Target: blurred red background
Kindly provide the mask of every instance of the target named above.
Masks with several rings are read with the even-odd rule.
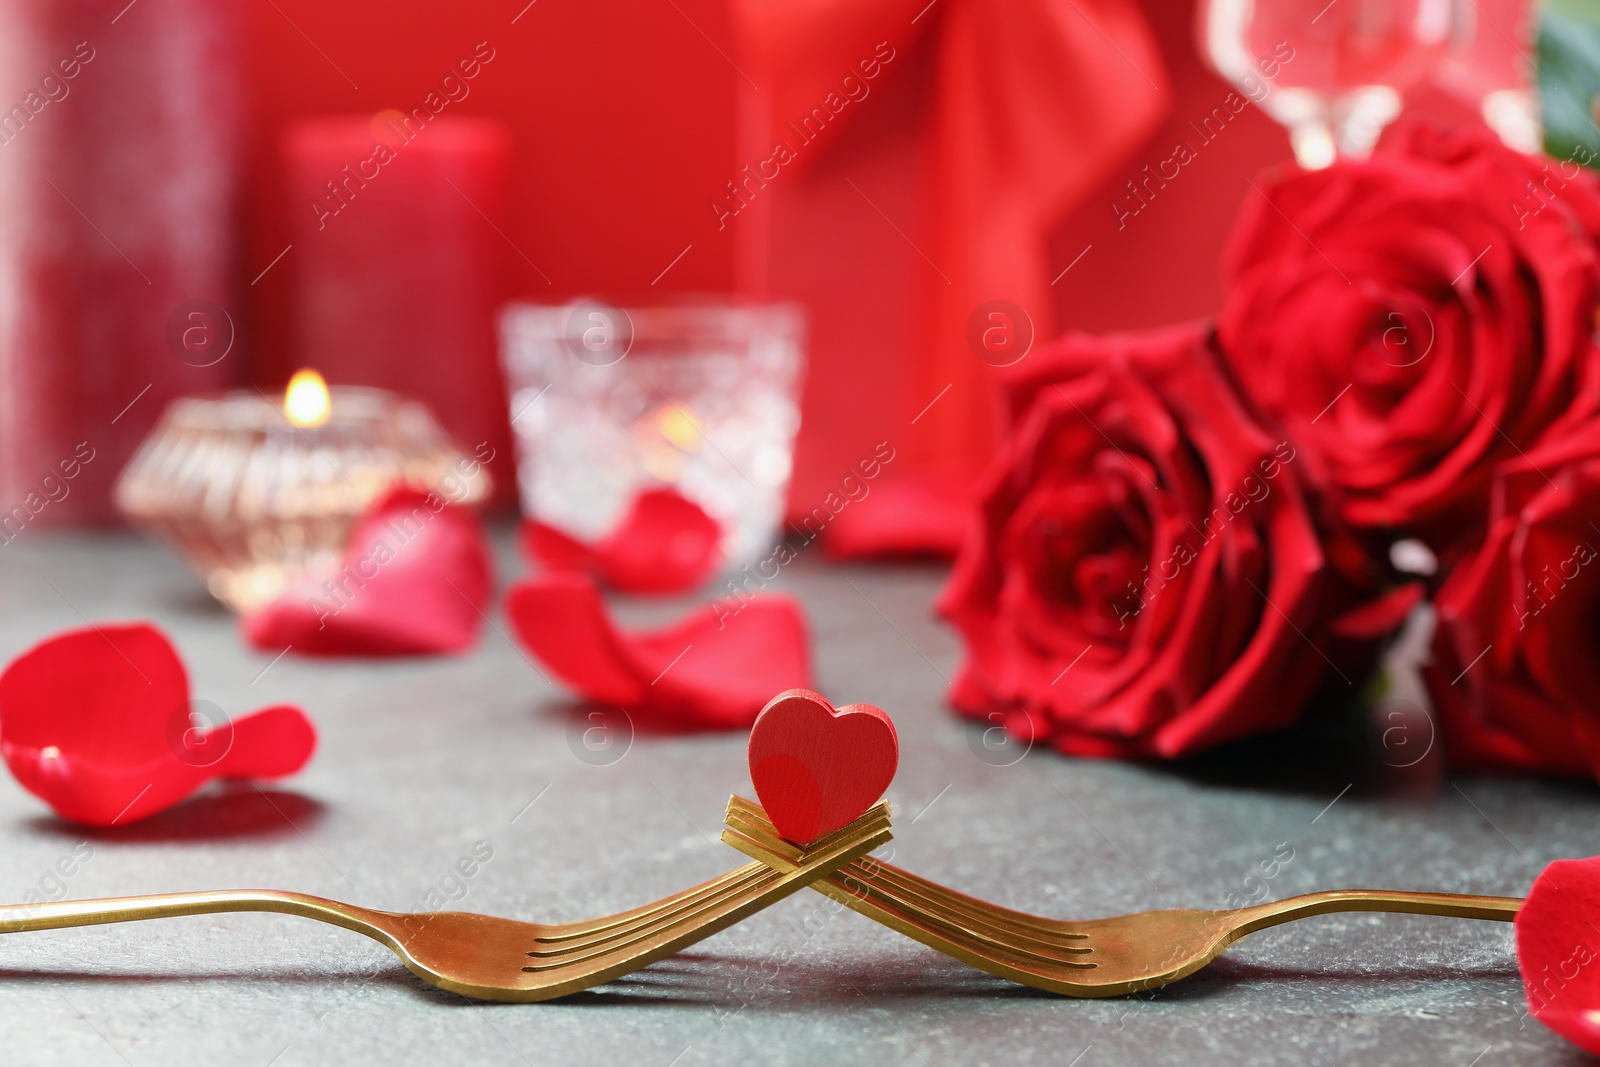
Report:
[[[740,219],[719,232],[709,203],[739,169],[739,95],[751,90],[731,58],[738,52],[726,0],[515,0],[453,8],[411,0],[351,0],[336,6],[301,0],[254,0],[249,4],[254,117],[248,164],[249,274],[264,265],[287,244],[276,146],[282,126],[292,117],[412,106],[478,41],[489,41],[499,56],[474,83],[458,113],[497,117],[513,131],[510,186],[503,220],[509,295],[540,301],[594,293],[623,304],[672,292],[720,292],[757,287],[739,261]],[[884,401],[900,378],[909,271],[917,253],[865,203],[829,177],[847,175],[915,242],[919,159],[914,147],[931,93],[928,49],[910,47],[836,136],[818,165],[775,194],[774,243],[781,246],[786,216],[801,225],[832,216],[851,250],[828,276],[833,300],[854,292],[847,318],[813,323],[811,372],[791,498],[803,511],[903,418]],[[1233,89],[1204,66],[1195,48],[1193,0],[1142,0],[1163,56],[1171,108],[1161,127],[1061,224],[1048,243],[1058,268],[1081,258],[1052,288],[1058,325],[1098,331],[1142,327],[1208,314],[1218,305],[1220,249],[1252,174],[1290,157],[1285,132],[1255,107],[1246,110],[1146,209],[1120,229],[1111,205],[1145,164],[1157,162]],[[263,381],[281,381],[296,367],[282,325],[288,271],[273,271],[255,289],[249,311],[260,345],[254,371]],[[1448,114],[1453,121],[1476,122],[1471,111],[1426,88],[1407,110]],[[770,295],[812,298],[806,278],[786,275],[780,252],[765,286]]]
[[[910,282],[918,254],[919,139],[925,131],[934,71],[924,40],[942,12],[934,7],[905,41],[901,56],[803,172],[774,183],[762,231],[742,217],[720,230],[711,204],[749,156],[741,147],[741,99],[755,90],[734,62],[739,52],[728,0],[504,0],[455,7],[410,0],[350,0],[333,6],[304,0],[248,0],[242,8],[247,112],[240,150],[239,247],[233,288],[240,343],[223,376],[272,391],[306,360],[290,312],[301,248],[279,257],[312,216],[286,193],[283,133],[296,119],[411,109],[483,41],[496,53],[449,114],[497,118],[511,133],[508,188],[491,210],[461,215],[505,271],[502,296],[545,302],[589,293],[626,305],[676,293],[736,291],[830,305],[816,322],[791,501],[804,511],[880,439],[902,440],[912,433],[891,397],[904,378]],[[1195,50],[1192,0],[1146,0],[1141,4],[1166,66],[1158,75],[1170,108],[1160,127],[1059,225],[1049,240],[1049,262],[1065,272],[1051,288],[1057,327],[1102,330],[1139,327],[1207,314],[1217,306],[1220,249],[1250,176],[1289,157],[1286,134],[1255,107],[1248,108],[1146,209],[1120,227],[1111,204],[1143,167],[1166,157],[1192,120],[1218,104],[1231,88],[1205,68]],[[159,414],[165,398],[132,407],[93,476],[96,484],[48,514],[47,519],[110,519],[109,480]],[[825,272],[785,259],[784,241],[809,234],[820,218],[843,245]],[[1476,119],[1431,89],[1407,107],[1471,123]]]

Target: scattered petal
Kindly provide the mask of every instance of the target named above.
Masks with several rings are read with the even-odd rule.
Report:
[[[493,574],[489,551],[480,522],[471,510],[449,505],[441,496],[400,487],[378,501],[356,526],[338,570],[304,577],[275,601],[241,619],[242,630],[249,643],[262,650],[324,656],[379,656],[457,652],[472,646],[481,627],[492,591]]]
[[[578,572],[557,572],[522,581],[508,592],[506,608],[521,642],[553,672],[588,700],[615,704],[652,718],[658,726],[688,729],[729,729],[749,727],[766,702],[778,691],[809,685],[808,642],[802,607],[793,599],[778,595],[755,596],[736,609],[707,606],[662,629],[634,634],[615,627],[594,580]]]
[[[1600,1054],[1600,857],[1553,861],[1536,879],[1515,920],[1517,955],[1531,1014],[1555,1032],[1589,1052]]]
[[[608,535],[589,545],[552,526],[530,519],[523,524],[522,540],[525,554],[550,568],[588,570],[613,589],[634,593],[673,593],[697,587],[710,578],[722,561],[722,528],[698,505],[671,489],[654,489],[638,494],[625,517]]]
[[[0,754],[17,780],[67,820],[97,826],[125,825],[173,806],[215,778],[280,777],[297,772],[309,759],[317,743],[315,729],[298,707],[273,706],[228,723],[221,709],[192,706],[185,668],[164,633],[146,623],[88,627],[54,636],[13,660],[0,676]]]

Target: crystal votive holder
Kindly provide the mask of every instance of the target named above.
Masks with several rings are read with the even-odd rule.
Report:
[[[558,306],[511,304],[501,315],[502,362],[506,371],[517,450],[519,490],[523,513],[585,539],[601,536],[620,520],[639,491],[669,486],[696,503],[722,525],[724,554],[730,566],[754,562],[772,547],[781,525],[800,415],[799,394],[804,368],[804,315],[795,305],[697,301],[683,304],[624,309],[592,301]]]
[[[204,580],[211,595],[235,611],[247,611],[273,600],[296,576],[336,566],[355,521],[376,498],[399,483],[437,492],[451,503],[476,503],[488,496],[489,476],[479,463],[461,453],[422,404],[375,388],[333,387],[326,421],[314,427],[292,425],[284,410],[259,393],[242,391],[213,398],[184,398],[174,401],[119,477],[113,498],[127,520],[171,543]]]

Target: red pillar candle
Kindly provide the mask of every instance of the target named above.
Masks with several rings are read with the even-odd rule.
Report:
[[[515,487],[507,403],[496,357],[494,315],[502,294],[504,255],[515,253],[501,233],[510,139],[501,123],[488,119],[434,115],[420,106],[412,112],[299,120],[285,130],[285,185],[292,240],[282,265],[289,272],[290,362],[320,371],[331,384],[377,386],[423,400],[463,450],[487,465],[494,480],[494,501],[513,500]]]
[[[240,357],[232,336],[239,318],[228,293],[234,254],[231,226],[242,120],[241,60],[234,5],[203,0],[78,0],[0,0],[0,545],[41,523],[111,519],[110,483],[175,395],[214,389],[228,381]]]

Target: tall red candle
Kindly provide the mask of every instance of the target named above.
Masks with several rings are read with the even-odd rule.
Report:
[[[507,401],[496,358],[494,316],[502,295],[504,256],[517,254],[502,233],[509,136],[498,121],[437,114],[451,103],[444,93],[430,93],[411,111],[300,120],[284,131],[286,203],[293,238],[281,265],[289,274],[290,360],[321,372],[330,383],[384,387],[425,401],[463,450],[486,463],[495,481],[494,501],[513,500],[515,487]],[[473,57],[453,84],[461,84],[482,57]]]
[[[232,222],[242,124],[241,58],[234,5],[203,0],[75,0],[0,0],[0,546],[59,520],[112,519],[109,486],[173,396],[218,388],[240,361],[234,334],[239,318],[228,288],[234,256]]]

